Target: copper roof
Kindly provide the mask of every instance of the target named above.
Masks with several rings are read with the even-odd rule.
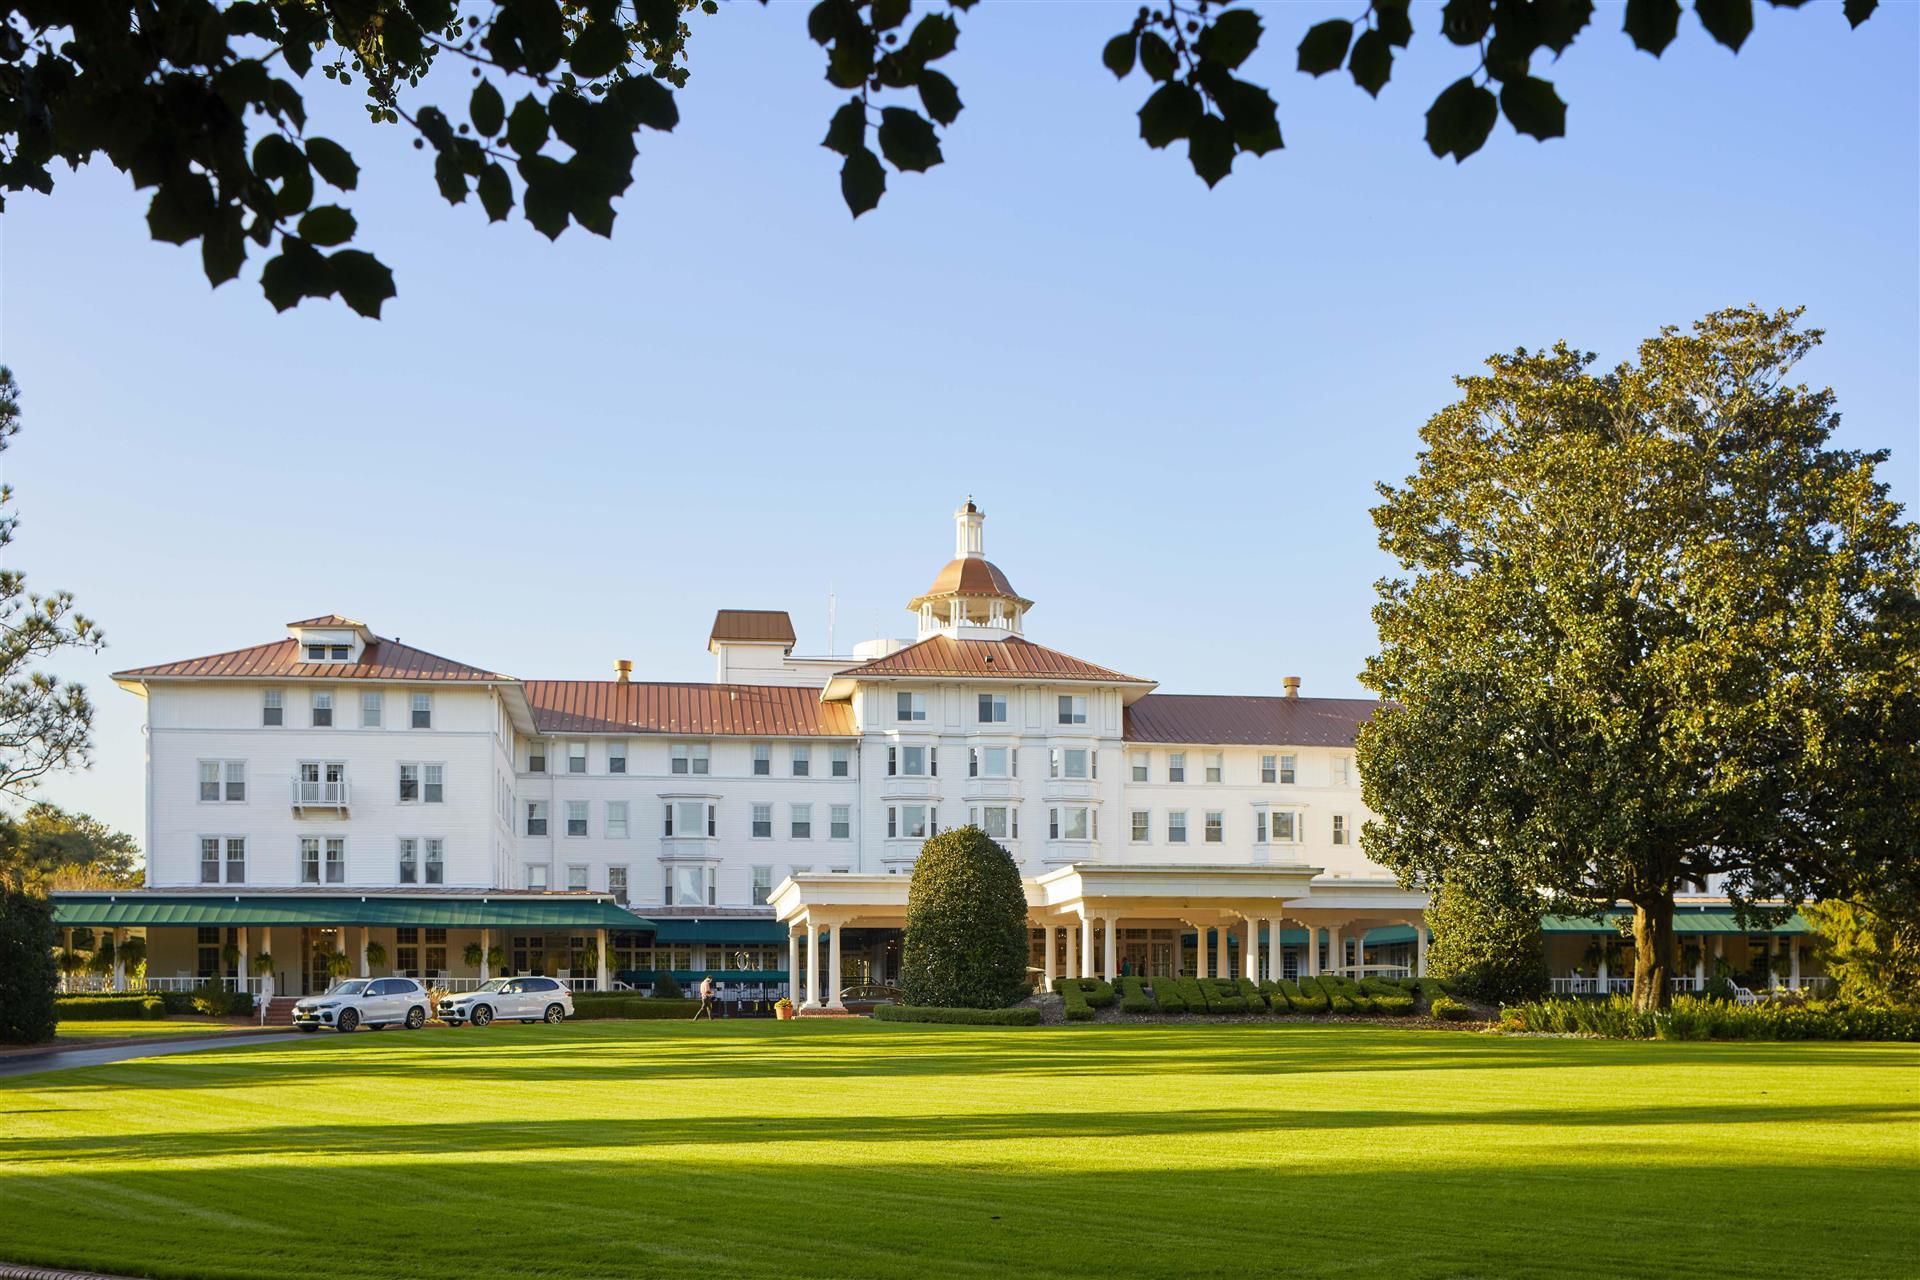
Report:
[[[941,597],[950,595],[993,596],[1021,599],[1002,570],[991,562],[977,557],[962,557],[950,561],[939,573],[934,581],[921,598]]]
[[[285,677],[328,680],[508,681],[513,678],[473,667],[389,640],[377,637],[365,645],[358,662],[301,662],[299,642],[291,638],[209,656],[114,672],[113,679],[180,678],[262,678]]]
[[[710,643],[718,641],[770,643],[779,642],[790,649],[797,638],[789,614],[780,610],[722,609],[717,611],[710,635]]]
[[[365,625],[361,622],[333,614],[286,623],[289,628],[300,628],[347,627],[358,628]]]
[[[1002,640],[969,640],[936,635],[886,656],[836,673],[844,677],[870,677],[875,676],[1024,678],[1145,684],[1153,682],[1101,667],[1015,636]]]
[[[544,733],[674,733],[701,736],[744,735],[784,737],[853,737],[857,733],[849,703],[822,704],[816,687],[601,681],[531,680],[522,685],[538,730]]]
[[[1274,696],[1186,695],[1153,693],[1139,699],[1125,709],[1124,738],[1129,742],[1209,745],[1354,746],[1358,727],[1370,719],[1379,704],[1371,699],[1290,698]]]

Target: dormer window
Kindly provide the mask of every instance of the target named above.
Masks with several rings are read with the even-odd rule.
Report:
[[[318,662],[326,661],[337,662],[345,662],[349,660],[351,647],[345,644],[332,644],[310,643],[305,646],[307,661]]]

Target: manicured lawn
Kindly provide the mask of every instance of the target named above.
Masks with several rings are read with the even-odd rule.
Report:
[[[254,1024],[219,1021],[203,1017],[180,1017],[167,1019],[94,1021],[90,1020],[63,1021],[57,1025],[56,1037],[59,1041],[142,1038],[151,1036],[184,1037],[219,1034],[249,1028]]]
[[[772,1022],[723,1024],[606,1023],[315,1037],[16,1079],[0,1086],[0,1260],[167,1276],[489,1277],[982,1276],[1445,1277],[1913,1276],[1920,1265],[1920,1051],[1909,1045],[1590,1042],[1324,1026],[1112,1027],[1030,1030]]]

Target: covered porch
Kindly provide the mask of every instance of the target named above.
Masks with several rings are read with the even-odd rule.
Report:
[[[1677,908],[1675,916],[1678,973],[1670,980],[1674,992],[1700,991],[1712,978],[1723,978],[1754,991],[1818,991],[1830,984],[1811,945],[1812,925],[1798,912],[1774,929],[1743,926],[1727,903],[1715,903]],[[1631,914],[1621,908],[1596,917],[1546,916],[1543,922],[1552,989],[1555,995],[1631,994],[1636,947],[1620,930]]]

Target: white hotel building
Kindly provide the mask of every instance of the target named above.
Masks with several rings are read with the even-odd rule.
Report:
[[[917,637],[860,644],[850,656],[799,656],[787,613],[724,609],[712,625],[713,684],[639,683],[620,662],[615,680],[524,680],[428,654],[332,614],[289,623],[285,638],[225,653],[121,671],[115,681],[147,702],[147,888],[141,892],[59,894],[59,923],[100,935],[146,934],[148,985],[250,982],[251,956],[269,954],[272,990],[284,997],[325,987],[331,952],[362,973],[396,972],[461,987],[496,972],[559,972],[579,987],[648,986],[660,971],[763,991],[790,985],[806,1004],[839,1005],[844,989],[896,980],[909,873],[927,835],[971,822],[1006,846],[1026,878],[1035,978],[1115,972],[1282,976],[1367,965],[1424,966],[1423,898],[1365,859],[1356,836],[1365,819],[1352,746],[1373,702],[1297,696],[1201,696],[1158,693],[1154,682],[1071,657],[1026,638],[1030,602],[983,553],[983,514],[970,501],[956,513],[956,555],[910,605]]]

